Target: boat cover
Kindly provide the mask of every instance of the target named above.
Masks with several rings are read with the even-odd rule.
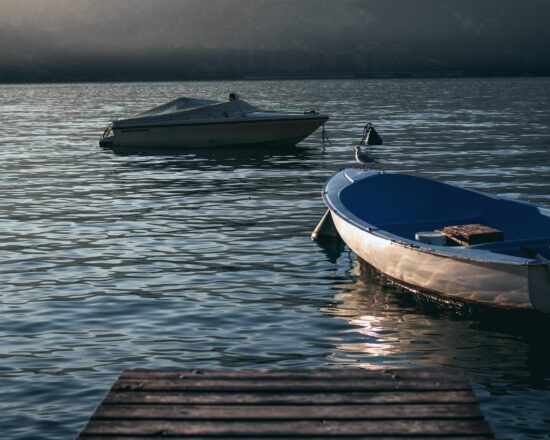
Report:
[[[164,122],[201,119],[238,117],[250,113],[260,111],[259,109],[241,100],[231,100],[226,102],[222,102],[182,97],[162,105],[124,119],[117,120],[113,122],[113,127],[118,128]]]

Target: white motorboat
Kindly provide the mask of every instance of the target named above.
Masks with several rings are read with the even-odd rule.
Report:
[[[334,175],[324,187],[323,197],[339,235],[354,252],[390,279],[410,289],[437,294],[452,299],[507,308],[534,308],[550,314],[550,210],[542,206],[481,193],[418,177],[356,169],[346,169]]]
[[[115,120],[107,127],[100,141],[101,147],[135,147],[182,148],[270,146],[293,145],[303,140],[328,120],[328,116],[312,111],[301,113],[293,113],[264,111],[241,100],[237,94],[231,93],[227,102],[221,102],[188,98],[180,98],[132,117]]]

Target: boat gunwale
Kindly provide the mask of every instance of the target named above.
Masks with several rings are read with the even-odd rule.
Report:
[[[181,120],[175,120],[172,122],[163,121],[147,123],[139,122],[134,124],[125,122],[132,120],[126,119],[122,119],[113,121],[113,130],[137,129],[142,128],[172,127],[183,126],[181,127],[208,125],[236,124],[249,123],[280,122],[309,121],[321,121],[324,123],[329,120],[329,116],[324,114],[317,114],[313,115],[303,114],[284,114],[284,117],[258,117],[246,119],[246,115],[238,118],[232,117],[221,120],[218,118],[210,118],[213,120],[207,120],[209,118]],[[124,121],[124,125],[117,125],[120,121]],[[281,112],[277,114],[283,115]]]
[[[456,260],[489,264],[495,264],[507,266],[522,266],[531,267],[542,266],[547,267],[546,263],[538,259],[516,257],[495,252],[489,249],[474,249],[460,246],[449,247],[426,244],[397,235],[371,224],[352,213],[340,200],[339,195],[343,189],[359,181],[386,173],[379,170],[362,170],[358,168],[345,168],[332,175],[324,185],[322,193],[323,200],[332,213],[336,214],[345,221],[367,233],[386,240],[407,249]],[[458,187],[463,190],[502,200],[508,200],[534,207],[541,209],[538,205],[522,201],[515,200]],[[354,169],[356,174],[361,173],[361,177],[354,179],[345,172]],[[340,206],[334,203],[333,196],[337,199]],[[437,182],[443,185],[454,186],[441,182]],[[328,189],[331,184],[336,187]],[[407,175],[411,177],[420,177]]]

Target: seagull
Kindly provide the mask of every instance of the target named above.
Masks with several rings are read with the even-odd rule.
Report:
[[[362,151],[360,146],[358,145],[354,147],[356,151],[355,156],[356,161],[360,163],[361,164],[365,165],[376,161],[370,157],[366,151]]]

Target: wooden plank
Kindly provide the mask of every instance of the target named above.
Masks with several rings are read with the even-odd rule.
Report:
[[[231,436],[251,436],[258,437],[267,435],[288,436],[341,435],[383,435],[387,436],[412,435],[425,436],[446,435],[491,434],[484,420],[395,420],[373,421],[332,421],[328,424],[325,420],[313,421],[278,421],[268,422],[264,421],[251,423],[226,421],[220,422],[202,421],[198,422],[184,421],[162,421],[120,420],[116,421],[92,420],[86,428],[85,434],[96,435],[100,434],[166,436],[174,435]]]
[[[434,403],[459,403],[468,404],[478,402],[470,389],[460,391],[399,391],[351,393],[305,393],[301,392],[291,393],[225,393],[199,392],[189,393],[169,392],[111,391],[106,397],[103,403],[154,403],[159,404],[230,405],[234,404],[249,405],[294,405],[362,404],[423,403],[429,404]]]
[[[300,419],[304,420],[315,419],[333,420],[340,419],[348,420],[353,419],[439,419],[443,418],[454,419],[483,418],[482,413],[477,405],[451,404],[423,405],[414,404],[408,405],[397,404],[393,405],[348,405],[292,406],[270,405],[245,406],[241,405],[225,406],[196,406],[174,405],[103,405],[94,413],[94,418],[152,419],[205,420],[235,420],[280,419],[291,420]]]
[[[345,440],[356,439],[383,440],[419,440],[424,438],[415,435],[397,436],[391,436],[362,434],[357,436],[336,436],[332,435],[328,436],[308,436],[306,440]],[[102,435],[83,435],[80,437],[89,440],[106,440],[107,437],[110,440],[142,440],[147,437],[139,435],[117,435],[109,434],[108,436]],[[430,436],[429,438],[433,440],[441,439],[454,440],[485,440],[494,438],[491,434],[483,435],[484,434],[474,435],[458,435]],[[185,435],[184,437],[180,436],[171,436],[166,438],[184,438],[187,440],[226,440],[228,436],[205,436]],[[282,440],[290,438],[299,438],[288,436],[262,436],[261,440]],[[232,436],[230,440],[256,438],[254,437]],[[300,438],[304,438],[302,435]]]
[[[502,231],[482,224],[466,224],[462,225],[457,225],[447,226],[440,230],[435,231],[441,233],[452,241],[466,246],[470,245],[500,241],[504,239]]]
[[[205,380],[199,379],[191,381],[181,380],[120,380],[115,383],[112,390],[173,391],[260,391],[266,392],[277,391],[291,391],[346,392],[376,390],[394,390],[398,389],[417,390],[464,390],[469,389],[468,383],[458,379],[450,379],[445,381],[407,379],[403,380],[399,379],[384,378],[379,380],[372,379],[364,380],[359,379],[345,380],[319,380],[315,379],[305,380],[242,380],[237,378],[229,380],[219,379]]]
[[[436,380],[446,379],[465,380],[464,372],[447,368],[412,368],[408,369],[382,369],[367,370],[363,369],[325,370],[286,370],[264,371],[260,370],[242,371],[216,371],[194,370],[177,371],[169,370],[146,370],[138,369],[122,371],[118,380],[154,380],[195,379],[226,379],[255,380],[260,379],[264,380],[275,379],[279,380],[284,379],[293,380],[314,379],[346,380],[358,378],[365,380],[370,379],[378,380],[384,377],[388,377],[392,379],[404,379],[408,378]]]

